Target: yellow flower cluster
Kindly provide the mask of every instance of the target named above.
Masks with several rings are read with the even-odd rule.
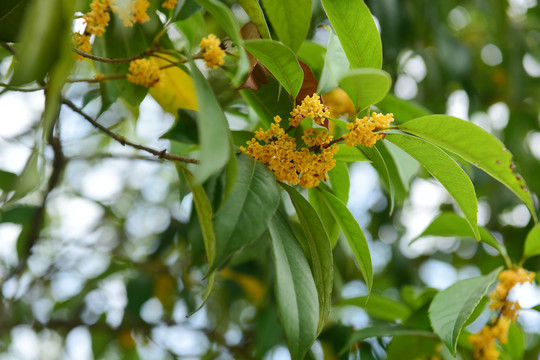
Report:
[[[295,127],[299,125],[306,117],[310,117],[314,120],[316,124],[323,126],[326,120],[326,117],[330,117],[330,110],[321,103],[319,95],[314,94],[311,98],[309,95],[305,97],[301,104],[296,106],[291,113],[290,125]]]
[[[73,33],[73,46],[78,49],[84,52],[89,53],[90,53],[92,47],[90,43],[90,37],[92,37],[88,34],[81,34],[77,32]],[[75,59],[78,60],[83,60],[85,59],[82,55],[75,54]]]
[[[91,11],[82,16],[86,24],[86,33],[93,34],[97,36],[101,36],[105,31],[110,21],[109,6],[108,0],[93,0],[90,5]]]
[[[213,34],[209,34],[207,38],[203,38],[200,44],[200,48],[203,53],[203,57],[205,61],[206,67],[214,69],[224,64],[225,51],[221,47],[221,43],[219,39]]]
[[[161,71],[158,66],[153,60],[149,59],[139,59],[131,62],[129,66],[129,72],[127,75],[127,80],[133,83],[147,87],[152,87],[156,86],[159,82],[161,75]]]
[[[310,188],[319,185],[320,181],[328,179],[327,173],[335,166],[334,154],[339,150],[336,144],[330,145],[332,138],[326,130],[306,129],[303,138],[307,146],[312,147],[298,149],[295,138],[288,135],[279,125],[281,118],[276,115],[274,122],[268,130],[259,129],[252,140],[247,142],[248,148],[241,147],[242,151],[265,164],[276,176],[277,180],[294,185],[298,184],[305,188]]]
[[[177,4],[177,0],[165,0],[162,4],[161,6],[166,9],[172,10],[175,9],[175,8]]]
[[[150,20],[146,10],[149,8],[150,4],[148,0],[111,0],[110,6],[113,12],[117,13],[119,17],[123,22],[124,26],[128,27],[132,27],[134,23],[138,23],[142,24]]]
[[[507,301],[507,298],[510,291],[516,284],[528,282],[530,283],[534,280],[535,274],[527,271],[522,268],[505,270],[501,272],[498,277],[499,281],[496,288],[490,295],[491,300],[490,307],[491,309],[500,311],[498,316],[494,323],[489,325],[485,325],[480,332],[469,336],[469,341],[474,347],[474,358],[484,360],[495,360],[499,359],[499,352],[496,346],[496,339],[502,344],[507,343],[509,325],[512,321],[516,321],[518,316],[518,312],[521,308],[519,303]]]
[[[391,113],[385,115],[374,113],[369,117],[365,117],[361,119],[357,119],[353,122],[346,125],[350,132],[344,135],[343,135],[346,145],[350,146],[363,145],[368,147],[372,147],[375,145],[376,141],[384,137],[384,134],[378,131],[386,131],[384,128],[388,127],[391,122],[393,122],[393,114]]]

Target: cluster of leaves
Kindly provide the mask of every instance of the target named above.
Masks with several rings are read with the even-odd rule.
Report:
[[[165,324],[178,325],[172,318],[175,301],[182,301],[192,314],[206,305],[211,314],[227,313],[206,328],[204,335],[214,343],[203,355],[211,358],[226,350],[236,358],[259,358],[285,340],[293,360],[315,355],[309,350],[318,338],[326,357],[348,357],[351,351],[373,359],[381,345],[388,358],[397,358],[406,352],[409,358],[473,356],[463,329],[480,315],[486,306],[486,294],[504,265],[509,268],[523,265],[527,259],[540,254],[540,227],[534,226],[521,246],[522,258],[508,255],[506,248],[487,228],[478,225],[477,195],[469,174],[474,166],[507,187],[526,205],[535,224],[537,220],[531,192],[516,170],[511,153],[498,138],[470,122],[446,115],[433,115],[413,103],[398,99],[390,94],[392,76],[383,69],[382,41],[369,8],[363,1],[322,0],[314,6],[312,1],[242,0],[230,5],[216,0],[180,0],[173,11],[164,12],[158,0],[150,1],[149,22],[126,28],[113,16],[105,35],[93,39],[93,56],[74,67],[71,39],[73,14],[87,11],[89,3],[64,0],[11,0],[0,8],[0,40],[7,42],[2,56],[12,58],[13,70],[5,91],[45,90],[45,109],[37,130],[40,135],[21,175],[1,171],[2,223],[19,223],[24,228],[17,242],[18,263],[5,278],[14,281],[29,271],[26,265],[38,243],[47,238],[47,200],[69,163],[62,149],[60,108],[66,105],[111,139],[175,163],[181,200],[191,193],[193,209],[187,223],[172,221],[167,229],[153,238],[157,245],[142,261],[131,256],[118,244],[107,270],[86,282],[84,291],[67,302],[55,305],[42,327],[60,326],[64,332],[79,325],[90,327],[96,359],[111,345],[110,333],[127,357],[138,356],[136,343],[142,347],[153,334],[140,315],[143,305],[156,296],[166,311]],[[442,291],[410,286],[404,281],[393,284],[400,292],[400,301],[381,294],[388,285],[374,277],[369,242],[347,205],[350,189],[349,164],[355,162],[369,162],[378,174],[389,200],[386,214],[392,214],[407,199],[411,174],[420,166],[446,189],[461,214],[441,213],[421,235],[473,238],[494,247],[501,257],[482,269],[486,275],[460,281]],[[347,123],[376,109],[395,113],[396,125],[373,147],[340,147],[329,180],[307,191],[278,182],[270,170],[238,150],[259,127],[268,128],[276,114],[286,119],[293,107],[307,95],[343,90],[354,107],[351,118],[328,118],[336,134],[347,131]],[[136,144],[101,124],[99,118],[121,103],[137,119],[139,107],[149,93],[165,110],[174,114],[177,121],[163,137],[171,142],[170,152]],[[79,317],[78,309],[87,307],[88,295],[105,279],[119,274],[125,278],[127,295],[126,313],[117,335],[102,317],[90,323]],[[128,73],[128,61],[150,51],[166,66],[160,87],[149,90],[116,76]],[[220,70],[201,71],[196,63],[199,43],[209,28],[220,34],[230,56]],[[365,310],[373,320],[369,326],[355,331],[332,318],[331,310],[351,305]],[[353,279],[362,278],[366,286],[366,296],[342,299],[338,279]],[[524,356],[523,332],[513,324],[511,340],[501,352],[512,359]],[[327,47],[305,39],[326,19],[332,25],[319,30],[329,37]],[[69,100],[64,90],[76,81],[92,84],[80,98]],[[44,150],[48,143],[54,154],[47,186],[42,185]],[[223,337],[233,324],[241,328],[242,341],[233,346]],[[245,306],[246,297],[257,313],[248,321],[235,306]],[[31,323],[31,310],[15,298],[24,315],[12,324]],[[234,115],[245,120],[246,130],[231,130],[228,120]],[[109,81],[86,81],[77,75],[104,73]],[[99,98],[98,119],[86,115],[85,108]],[[124,222],[113,207],[104,205],[114,221]],[[370,343],[364,339],[392,336],[391,342]],[[250,20],[242,25],[235,15],[242,9]],[[42,194],[38,204],[27,205],[32,193]],[[14,306],[11,301],[3,302],[4,312]],[[412,350],[412,342],[422,344]]]

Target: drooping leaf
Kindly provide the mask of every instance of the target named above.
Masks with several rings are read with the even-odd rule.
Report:
[[[269,222],[269,226],[276,277],[276,300],[280,314],[281,321],[289,346],[290,353],[293,360],[302,360],[318,334],[319,316],[319,306],[316,286],[309,264],[286,219],[281,213],[277,212]]]
[[[19,32],[21,28],[27,8],[27,5],[31,2],[28,0],[4,0],[0,6],[0,41],[9,42],[13,42],[17,41]]]
[[[387,134],[386,139],[401,148],[418,161],[443,185],[455,201],[467,220],[477,239],[480,239],[477,222],[477,202],[474,187],[466,174],[452,158],[439,148],[419,138],[397,133],[395,134]]]
[[[240,35],[240,28],[236,19],[234,15],[229,7],[223,3],[215,0],[196,0],[209,12],[210,12],[215,19],[220,25],[227,34],[236,44],[241,45],[242,43],[242,39]]]
[[[363,0],[322,0],[323,7],[344,49],[352,68],[358,68],[367,67],[380,69],[382,66],[382,49],[381,40],[377,28],[370,11]]]
[[[320,310],[318,330],[320,332],[330,312],[331,298],[333,283],[333,264],[331,243],[323,224],[317,213],[305,198],[293,188],[282,183],[280,185],[286,190],[289,195],[297,213],[305,237],[299,237],[299,241],[303,242],[302,247],[305,251],[311,268],[317,289],[319,302],[319,312]]]
[[[163,75],[160,79],[159,86],[150,88],[149,92],[152,96],[164,110],[176,116],[179,109],[197,110],[197,104],[193,82],[190,76],[181,68],[176,66],[172,66],[161,70]],[[152,58],[160,68],[170,64],[170,62],[161,58]],[[159,55],[174,62],[174,57],[166,55]]]
[[[242,154],[238,156],[238,166],[236,182],[230,196],[216,213],[214,222],[217,239],[216,261],[212,264],[210,271],[216,269],[224,263],[232,254],[259,237],[267,227],[269,219],[274,215],[280,200],[279,192],[272,172],[259,162],[247,155]]]
[[[186,181],[193,195],[193,201],[201,229],[209,266],[211,266],[214,262],[216,251],[216,235],[214,230],[213,217],[213,210],[209,199],[202,185],[194,183],[193,175],[183,165],[177,165],[180,169],[182,174]]]
[[[207,284],[202,300],[198,307],[189,313],[188,316],[190,316],[194,314],[200,310],[205,305],[209,298],[212,292],[214,287],[215,281],[216,272],[213,272],[208,275]]]
[[[258,59],[276,78],[283,86],[293,99],[296,97],[302,85],[303,77],[303,72],[297,59],[293,52],[288,47],[278,42],[264,39],[245,40],[244,45],[245,49]]]
[[[493,282],[494,283],[501,268],[497,268],[488,275],[468,279],[459,281],[437,294],[434,298],[429,309],[429,315],[433,329],[453,355],[455,356],[458,338],[466,322],[480,302]]]
[[[177,118],[175,124],[163,135],[160,137],[166,139],[173,140],[190,144],[197,144],[198,142],[199,134],[197,126],[197,112],[190,110],[179,109],[177,114]]]
[[[333,30],[328,27],[326,27],[329,33],[329,37],[326,54],[324,60],[324,64],[321,75],[318,88],[317,93],[322,94],[326,93],[338,87],[338,81],[350,68],[349,62],[338,38],[335,34]]]
[[[420,235],[411,241],[411,243],[424,236],[459,237],[467,237],[476,238],[467,220],[455,213],[448,212],[444,212],[434,219]],[[485,227],[479,226],[480,240],[492,246],[505,256],[507,252],[504,244],[498,242],[492,234]]]
[[[323,198],[323,194],[315,188],[309,188],[308,191],[308,199],[311,204],[318,214],[329,237],[331,244],[332,248],[334,248],[338,241],[340,233],[340,228],[339,224],[335,221],[333,216],[331,212]]]
[[[375,318],[391,322],[399,321],[404,322],[411,314],[411,309],[405,304],[401,302],[384,296],[375,292],[367,296],[363,296],[345,299],[342,300],[335,304],[335,306],[339,306],[352,305],[364,308],[369,315]]]
[[[312,0],[283,0],[279,1],[269,0],[262,0],[266,13],[280,41],[292,49],[295,54],[306,37],[309,30],[312,10]]]
[[[347,204],[349,197],[350,182],[350,178],[348,168],[346,163],[341,161],[337,161],[335,167],[328,173],[332,191],[336,196],[339,199],[345,204]]]
[[[512,160],[512,155],[501,141],[481,128],[467,121],[445,115],[431,115],[411,120],[399,126],[401,130],[415,135],[458,155],[502,183],[518,196],[528,207],[536,223],[537,218],[529,189],[521,176],[515,172],[515,166]]]
[[[231,154],[231,149],[230,138],[227,120],[208,82],[192,61],[191,64],[191,74],[193,79],[199,111],[198,116],[200,151],[200,163],[194,171],[194,179],[195,183],[202,183],[209,177],[224,167],[228,160]]]
[[[342,231],[346,238],[355,258],[366,283],[368,290],[368,295],[371,290],[373,283],[373,272],[370,251],[365,237],[359,225],[344,203],[334,195],[328,191],[320,190],[324,196],[324,199],[335,219],[341,227]]]
[[[393,183],[386,163],[379,150],[380,146],[376,146],[371,148],[363,146],[358,146],[361,150],[371,162],[372,165],[379,175],[379,176],[387,190],[390,197],[390,213],[394,212],[393,211],[394,205],[394,192]]]
[[[346,73],[339,81],[339,85],[349,96],[358,112],[372,105],[377,103],[385,97],[389,90],[391,85],[391,78],[389,74],[383,70],[367,68],[360,69],[353,69]]]
[[[528,233],[525,241],[524,252],[524,257],[528,258],[533,256],[540,255],[540,224],[536,224]]]
[[[238,2],[246,12],[251,20],[256,26],[262,38],[271,39],[268,27],[261,8],[257,0],[238,0]]]

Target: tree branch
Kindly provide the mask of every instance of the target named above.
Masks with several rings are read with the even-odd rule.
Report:
[[[97,61],[109,63],[123,63],[130,62],[134,60],[141,59],[149,56],[155,51],[152,49],[148,50],[137,55],[132,57],[126,58],[108,58],[96,56],[80,50],[76,48],[71,49],[79,55],[86,58]]]
[[[188,163],[198,164],[199,160],[191,158],[168,153],[165,149],[161,151],[142,145],[134,143],[126,139],[120,135],[110,130],[93,119],[85,113],[68,99],[63,99],[62,103],[66,105],[75,112],[82,116],[84,118],[96,128],[102,132],[115,140],[121,144],[125,146],[125,145],[141,150],[145,151],[161,159],[165,159],[173,161]]]

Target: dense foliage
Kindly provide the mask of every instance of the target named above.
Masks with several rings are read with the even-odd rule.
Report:
[[[0,103],[3,108],[0,129],[0,277],[1,285],[0,358],[167,359],[171,358],[298,359],[537,359],[540,348],[539,292],[533,283],[540,253],[540,231],[536,210],[540,179],[537,175],[540,147],[538,91],[533,79],[540,76],[538,6],[531,1],[457,1],[261,0],[4,0],[0,6]],[[33,105],[39,114],[27,113]]]

